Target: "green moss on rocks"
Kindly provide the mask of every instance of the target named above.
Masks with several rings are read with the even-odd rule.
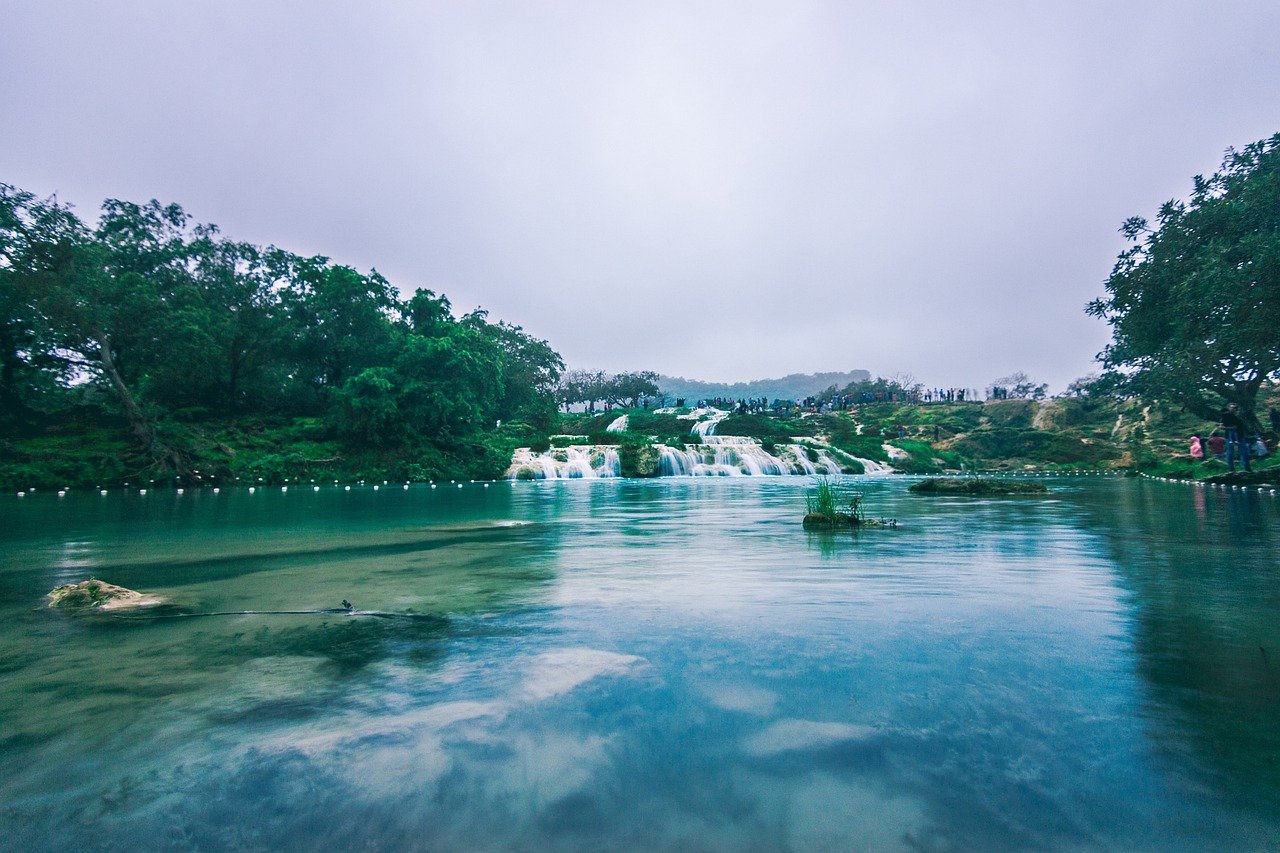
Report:
[[[961,495],[981,495],[1043,494],[1048,492],[1047,486],[1038,482],[1003,479],[963,477],[965,478],[928,478],[910,486],[908,490],[920,494]]]
[[[618,449],[622,477],[654,477],[658,475],[661,457],[661,452],[656,446],[647,443],[641,444],[622,444]]]
[[[92,578],[76,583],[62,585],[53,589],[46,597],[48,607],[72,611],[103,610],[113,610],[152,606],[162,604],[164,600],[160,596],[148,595]]]

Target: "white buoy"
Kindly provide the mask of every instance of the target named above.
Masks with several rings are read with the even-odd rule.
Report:
[[[60,498],[65,497],[66,493],[66,490],[59,490],[56,495]]]
[[[409,490],[409,486],[410,485],[406,484],[402,486],[403,490]]]
[[[103,489],[101,490],[100,491],[100,495],[105,496],[108,494],[108,490]]]
[[[288,490],[288,486],[286,485],[282,485],[281,488],[281,492],[287,492]]]
[[[432,483],[430,487],[431,489],[435,489],[437,488],[436,484]]]
[[[350,491],[351,490],[351,486],[350,485],[346,485],[344,490],[346,491]]]
[[[214,494],[218,494],[220,492],[220,488],[218,487],[214,487],[212,491],[213,491]]]
[[[248,493],[252,494],[256,492],[256,487],[252,486],[251,485],[248,489]]]
[[[320,487],[318,486],[313,486],[313,492],[317,492],[320,491]]]
[[[463,489],[463,484],[457,484],[457,488],[461,489],[462,487]]]
[[[147,489],[143,488],[139,490],[139,494],[145,496],[147,493]]]
[[[179,488],[175,490],[177,495],[181,495],[185,492],[183,488]]]
[[[376,484],[372,487],[374,491],[378,491],[380,487],[380,486]]]

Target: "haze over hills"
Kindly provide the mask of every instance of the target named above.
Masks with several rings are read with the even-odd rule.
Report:
[[[801,399],[818,393],[834,385],[841,389],[852,382],[865,381],[872,378],[867,370],[853,370],[846,372],[828,372],[808,374],[792,374],[780,378],[755,380],[749,382],[727,383],[707,382],[663,375],[658,376],[657,383],[663,395],[690,400],[713,398],[743,399],[763,397],[769,399]]]

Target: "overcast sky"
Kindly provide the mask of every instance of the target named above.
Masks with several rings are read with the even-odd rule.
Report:
[[[441,2],[362,4],[343,2],[6,2],[0,15],[0,181],[72,202],[89,218],[104,198],[174,201],[230,236],[379,270],[408,293],[418,286],[445,292],[460,312],[479,306],[548,340],[577,368],[640,369],[724,382],[856,367],[887,375],[906,371],[927,384],[979,386],[1019,368],[1059,389],[1090,369],[1109,332],[1081,310],[1101,289],[1122,243],[1121,220],[1189,192],[1192,174],[1213,172],[1225,151],[1280,131],[1280,2],[678,2]]]

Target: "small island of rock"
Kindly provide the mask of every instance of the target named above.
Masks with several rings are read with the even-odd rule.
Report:
[[[53,589],[46,597],[48,607],[69,610],[93,610],[104,611],[121,610],[153,606],[165,603],[165,599],[160,596],[145,594],[92,578],[81,582],[62,585]]]
[[[995,495],[1042,494],[1049,491],[1043,483],[1008,479],[964,477],[960,478],[931,478],[923,480],[910,486],[907,490],[919,494],[942,495],[974,495],[978,496]]]

